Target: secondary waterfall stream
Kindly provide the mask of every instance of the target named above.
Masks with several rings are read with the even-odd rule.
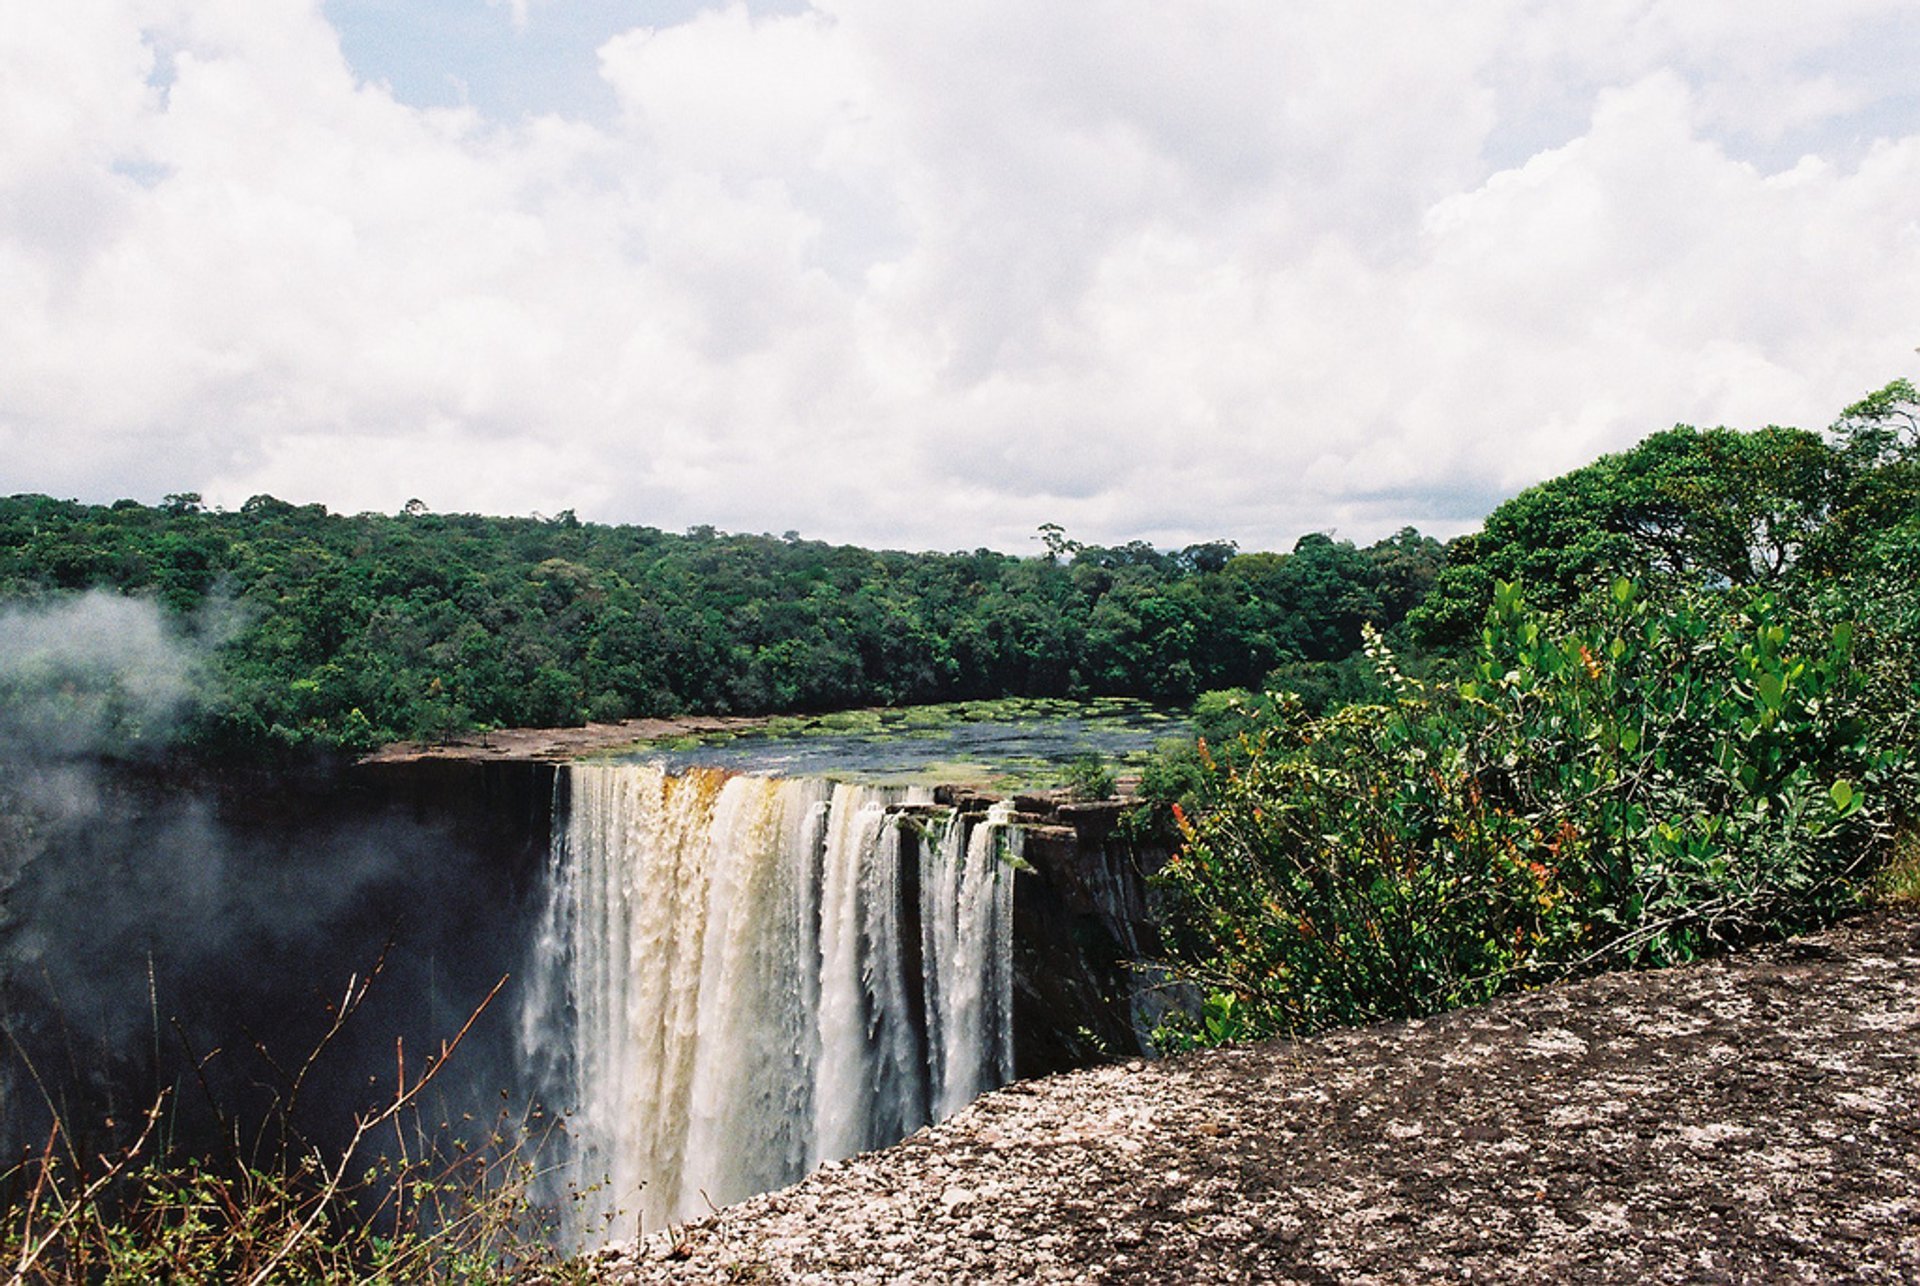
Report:
[[[798,1179],[820,1163],[895,1140],[1012,1078],[1012,875],[1021,836],[1000,804],[983,814],[936,808],[927,789],[744,775],[697,767],[675,774],[652,763],[572,764],[561,773],[544,911],[521,1013],[521,1056],[547,1103],[567,1111],[567,1234],[582,1243],[651,1229]]]

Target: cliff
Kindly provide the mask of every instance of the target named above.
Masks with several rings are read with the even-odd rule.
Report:
[[[1055,790],[1015,796],[1024,838],[1024,865],[1016,875],[1014,899],[1014,1039],[1017,1075],[1031,1077],[1144,1052],[1146,1036],[1178,999],[1138,963],[1158,954],[1157,909],[1148,878],[1168,857],[1163,844],[1129,841],[1119,834],[1119,820],[1132,805],[1122,801],[1076,802]],[[401,812],[413,820],[453,828],[462,842],[490,855],[511,880],[515,899],[524,899],[528,879],[539,870],[551,824],[555,760],[564,762],[568,747],[544,741],[537,747],[519,745],[520,758],[503,746],[438,748],[419,753],[395,747],[352,768],[346,787],[368,807]],[[1000,796],[963,786],[945,786],[934,792],[940,806],[980,812]],[[632,722],[585,730],[608,744],[639,726]]]
[[[12,1151],[44,1141],[56,1102],[87,1153],[117,1149],[140,1118],[126,1108],[172,1089],[171,1136],[183,1149],[216,1147],[230,1132],[221,1115],[250,1123],[261,1119],[306,1056],[326,1044],[304,1088],[301,1126],[322,1143],[346,1133],[393,1073],[395,1042],[429,1050],[459,1028],[497,981],[522,970],[530,905],[546,860],[553,773],[550,764],[446,763],[359,767],[323,758],[277,768],[212,768],[184,760],[161,758],[127,764],[76,760],[0,785],[0,1011],[8,1036],[0,1055],[0,1147]],[[475,1027],[446,1086],[484,1104],[515,1078],[514,1027],[504,1005]],[[380,976],[354,1021],[329,1039],[333,1008],[352,980],[378,969]]]
[[[1016,1073],[1027,1078],[1148,1052],[1150,1035],[1161,1019],[1184,999],[1147,962],[1161,957],[1160,908],[1150,878],[1170,856],[1163,841],[1128,839],[1121,821],[1137,805],[1121,800],[1077,802],[1058,792],[1015,795],[1016,819],[1024,823],[1023,867],[1015,877],[1013,933]]]
[[[1085,1071],[1009,1086],[895,1147],[832,1164],[805,1181],[609,1254],[600,1264],[607,1282],[806,1282],[1537,1281],[1916,1281],[1920,1267],[1920,915],[1882,912],[1820,935],[1678,970],[1605,976],[1431,1019]]]

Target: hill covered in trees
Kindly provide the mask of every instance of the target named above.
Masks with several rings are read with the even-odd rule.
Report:
[[[1224,541],[1163,553],[1141,542],[1110,548],[1080,545],[1049,525],[1044,554],[902,553],[697,528],[683,534],[582,522],[569,512],[550,519],[431,514],[417,504],[396,515],[338,515],[260,495],[233,512],[209,511],[192,495],[100,506],[23,494],[0,501],[0,599],[37,600],[98,588],[152,597],[211,650],[210,682],[187,736],[202,750],[244,754],[313,745],[351,749],[501,726],[554,726],[634,716],[797,711],[1005,696],[1135,695],[1180,702],[1208,689],[1257,684],[1278,666],[1334,662],[1358,649],[1363,622],[1390,629],[1423,598],[1440,569],[1441,545],[1410,530],[1366,548],[1315,533],[1286,553],[1241,553]]]
[[[430,513],[416,502],[395,515],[339,515],[258,495],[233,512],[207,509],[193,494],[101,506],[26,494],[0,500],[0,601],[15,611],[94,588],[153,599],[209,659],[184,737],[201,752],[253,756],[304,746],[351,750],[508,726],[561,726],[633,716],[793,712],[996,697],[1131,695],[1178,703],[1212,693],[1296,692],[1310,715],[1387,693],[1360,651],[1364,626],[1382,630],[1412,676],[1468,661],[1502,583],[1523,584],[1530,609],[1562,614],[1625,575],[1661,604],[1687,593],[1765,589],[1804,607],[1849,579],[1907,576],[1920,467],[1913,385],[1899,380],[1847,409],[1831,432],[1675,428],[1524,492],[1446,548],[1410,528],[1368,547],[1309,533],[1288,552],[1243,552],[1223,541],[1163,552],[1143,543],[1085,546],[1049,523],[1035,557],[992,552],[906,553],[695,528],[683,534],[577,520]],[[7,672],[0,681],[59,688],[61,675]],[[1215,695],[1202,720],[1234,703]]]

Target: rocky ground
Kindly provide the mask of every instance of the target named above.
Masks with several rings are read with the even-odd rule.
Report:
[[[615,1252],[603,1261],[609,1282],[836,1282],[1633,1281],[1920,1281],[1920,914],[1882,912],[1825,934],[1686,969],[1609,976],[1422,1021],[1075,1073],[1010,1086],[897,1146],[829,1166],[804,1182]]]
[[[722,732],[741,732],[767,723],[762,716],[689,716],[669,719],[632,719],[609,723],[589,723],[580,727],[503,729],[463,736],[432,744],[409,742],[394,743],[362,757],[360,763],[403,763],[427,759],[471,761],[561,761],[663,738]]]

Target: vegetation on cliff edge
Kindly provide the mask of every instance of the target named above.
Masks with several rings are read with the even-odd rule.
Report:
[[[1168,872],[1181,965],[1209,994],[1203,1021],[1176,1039],[1217,1041],[1428,1013],[1558,977],[1621,964],[1665,964],[1827,922],[1899,874],[1892,855],[1911,849],[1920,761],[1920,397],[1902,380],[1848,409],[1829,438],[1772,428],[1753,434],[1676,430],[1523,494],[1492,514],[1481,534],[1456,543],[1438,586],[1412,622],[1426,639],[1453,637],[1472,613],[1478,634],[1437,678],[1414,678],[1374,635],[1375,699],[1316,714],[1290,693],[1222,694],[1201,705],[1218,738],[1149,772],[1147,785],[1177,803],[1181,850]]]

